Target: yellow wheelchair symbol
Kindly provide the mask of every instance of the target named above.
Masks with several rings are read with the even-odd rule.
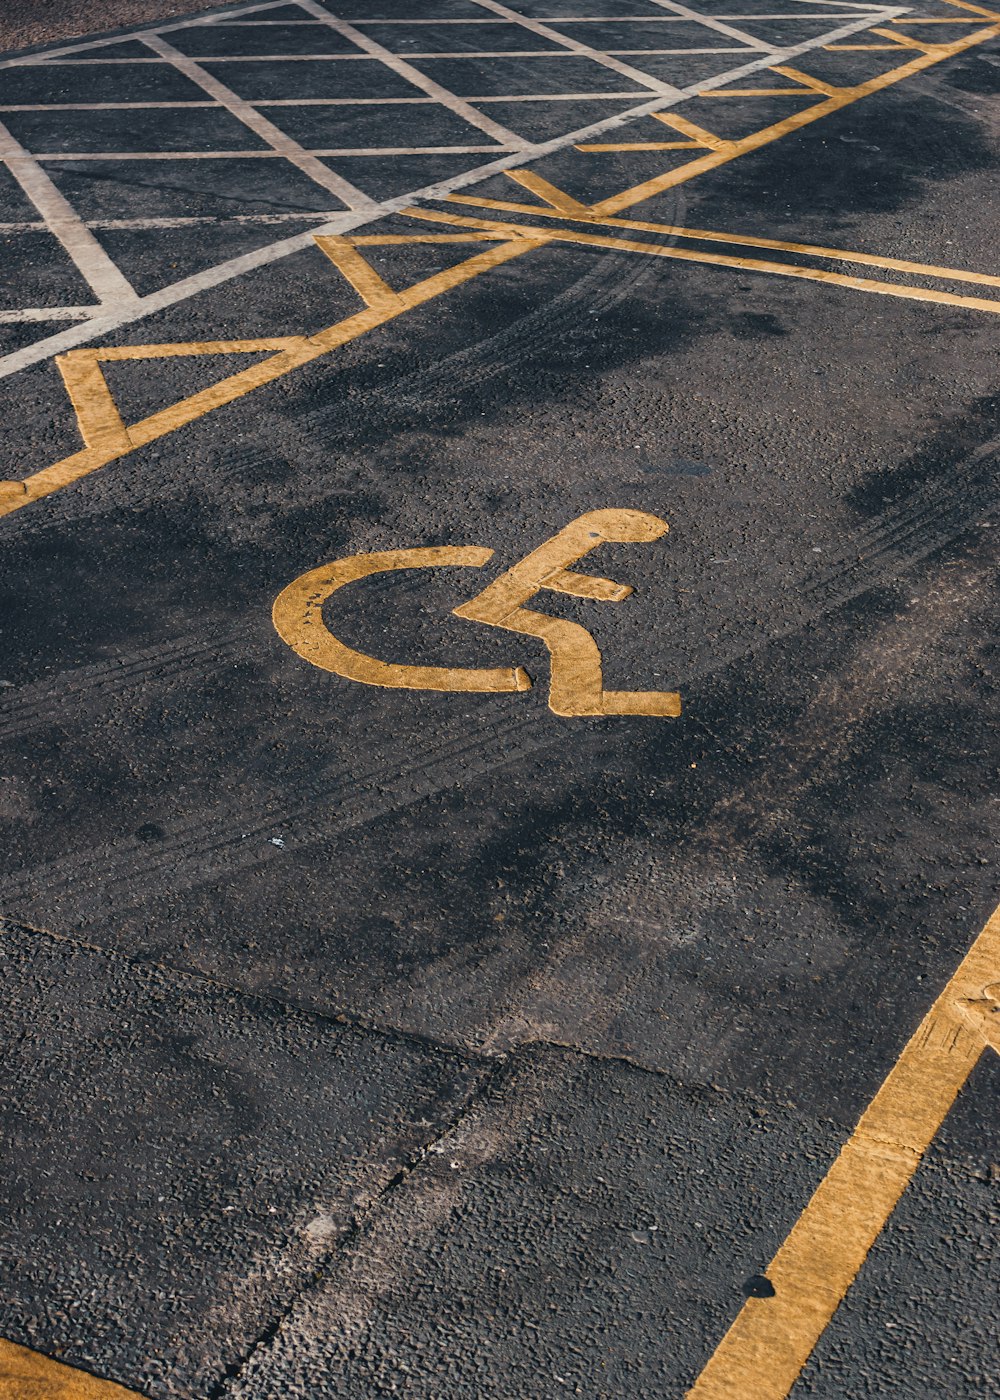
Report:
[[[610,691],[603,688],[601,653],[590,632],[576,623],[525,608],[524,604],[543,590],[599,601],[620,602],[631,594],[633,588],[599,577],[572,572],[567,568],[601,544],[615,542],[652,542],[667,534],[668,524],[654,515],[629,509],[604,509],[582,514],[471,599],[453,610],[455,616],[542,639],[551,654],[549,708],[560,716],[642,715],[675,718],[682,710],[678,693],[661,691]],[[300,656],[320,668],[357,682],[385,687],[442,691],[519,692],[531,689],[532,682],[523,667],[465,668],[387,663],[346,646],[329,631],[322,617],[322,605],[345,584],[381,572],[442,566],[481,567],[493,557],[494,550],[478,547],[440,546],[355,555],[306,572],[285,588],[274,602],[272,616],[277,633]]]

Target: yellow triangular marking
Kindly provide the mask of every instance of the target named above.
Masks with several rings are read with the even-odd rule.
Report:
[[[51,1359],[28,1348],[0,1339],[0,1394],[10,1400],[56,1400],[141,1400],[138,1393]]]
[[[330,259],[363,300],[368,307],[375,310],[389,310],[399,306],[399,296],[360,254],[355,243],[343,237],[334,235],[316,235],[315,241],[324,254]]]
[[[687,119],[673,112],[656,112],[651,114],[654,118],[707,148],[714,151],[719,151],[729,148],[733,143],[710,132]]]
[[[282,337],[240,341],[216,341],[175,343],[74,350],[57,357],[56,362],[77,417],[79,430],[87,447],[110,451],[127,451],[132,446],[128,429],[121,416],[101,368],[101,363],[135,360],[150,360],[181,357],[286,351],[302,344],[302,337]]]
[[[512,170],[506,172],[507,176],[540,198],[551,207],[568,214],[586,213],[587,207],[534,172],[526,170]]]

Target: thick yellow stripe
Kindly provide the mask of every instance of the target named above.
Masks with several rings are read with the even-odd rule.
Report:
[[[4,1400],[142,1400],[138,1393],[51,1359],[34,1351],[7,1341],[0,1340],[0,1397]]]
[[[85,448],[30,476],[22,482],[0,483],[0,512],[0,518],[60,489],[217,408],[222,407],[353,340],[363,334],[502,263],[544,244],[550,236],[548,230],[527,236],[519,229],[516,236],[500,243],[454,267],[446,269],[398,294],[392,304],[366,309],[266,359],[127,427],[128,443]],[[191,353],[191,346],[163,346],[163,355]],[[130,347],[134,358],[150,358],[150,347]]]
[[[987,1012],[994,1023],[1000,1010],[1000,908],[993,915],[910,1041],[766,1272],[775,1297],[749,1298],[688,1396],[688,1400],[784,1400],[839,1305],[988,1042],[983,1023]]]

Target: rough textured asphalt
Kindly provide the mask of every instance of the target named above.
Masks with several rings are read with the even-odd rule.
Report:
[[[0,1335],[158,1398],[683,1396],[918,1024],[997,903],[998,320],[994,314],[747,272],[564,244],[533,251],[2,520],[0,760],[6,1018],[0,1078],[9,1170],[0,1209]],[[995,41],[640,205],[640,220],[849,248],[995,274],[1000,47]],[[996,1387],[997,1063],[984,1056],[791,1393],[792,1398],[989,1397]],[[271,241],[274,230],[232,215],[280,211],[293,235],[325,204],[274,160],[248,182],[245,161],[114,163],[96,116],[23,113],[3,117],[30,148],[96,155],[45,166],[85,219],[204,218],[197,226],[105,228],[100,238],[141,294]],[[546,653],[538,641],[453,619],[450,610],[581,512],[614,505],[661,514],[672,528],[658,545],[602,546],[585,567],[636,587],[621,606],[553,595],[538,604],[593,631],[610,686],[681,690],[682,718],[563,719],[546,708]],[[522,695],[448,694],[360,687],[297,659],[270,624],[274,596],[300,573],[348,554],[445,543],[495,548],[486,569],[386,575],[346,590],[323,614],[346,643],[397,662],[527,667],[536,687]],[[311,247],[106,335],[107,346],[302,334],[355,313],[359,299],[320,250]],[[0,382],[6,474],[19,479],[80,446],[58,370],[47,356]],[[219,356],[104,365],[121,416],[130,424],[219,378]],[[579,199],[594,200],[647,177],[665,158],[626,152],[586,164],[566,149],[531,166]],[[56,308],[86,295],[54,241],[9,234],[10,286]],[[352,157],[333,162],[377,199],[451,174],[444,157]],[[469,256],[467,246],[409,245],[367,250],[389,284],[400,288]],[[858,81],[866,58],[818,51],[798,61],[821,79]],[[689,119],[738,135],[747,104],[697,99]],[[63,327],[33,322],[0,326],[11,352]],[[48,72],[15,68],[16,103],[39,103]],[[106,77],[63,65],[62,102]],[[356,143],[394,145],[398,107]],[[130,129],[140,151],[163,118],[145,111]],[[25,219],[22,194],[3,184],[3,220]],[[472,193],[510,200],[511,181],[493,175]],[[440,114],[413,140],[452,143]],[[103,11],[102,29],[141,18],[125,5]],[[407,235],[415,223],[395,212],[372,227]],[[60,37],[26,26],[17,43]],[[219,123],[199,149],[231,138]]]
[[[0,11],[0,50],[14,50],[88,34],[106,32],[132,25],[147,24],[180,16],[208,11],[220,7],[205,5],[202,0],[101,0],[100,4],[67,7],[61,0],[13,0]]]

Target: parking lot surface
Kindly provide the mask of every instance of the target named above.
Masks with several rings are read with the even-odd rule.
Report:
[[[114,33],[50,34],[0,58],[0,536],[0,942],[7,1010],[0,1032],[6,1170],[0,1183],[0,1395],[15,1400],[269,1400],[278,1397],[689,1397],[693,1400],[979,1400],[996,1392],[1000,952],[996,647],[998,532],[1000,12],[961,0],[895,6],[804,0],[293,0],[184,13],[108,14]]]

